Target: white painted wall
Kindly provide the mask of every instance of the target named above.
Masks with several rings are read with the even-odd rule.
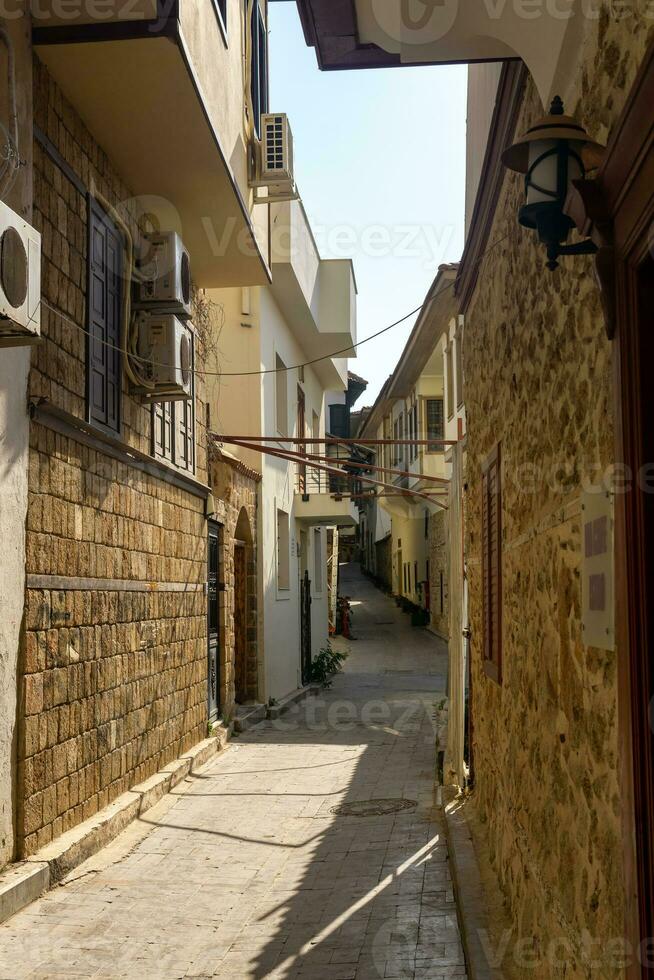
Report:
[[[263,476],[261,488],[262,545],[261,564],[263,579],[265,672],[265,694],[278,700],[301,685],[300,656],[300,582],[302,563],[298,554],[302,530],[307,534],[307,561],[310,579],[315,582],[314,528],[295,520],[296,465],[264,455],[261,463]],[[287,366],[299,364],[306,358],[269,290],[260,290],[261,365],[274,365],[277,354]],[[299,383],[304,390],[307,434],[310,434],[313,411],[320,417],[320,436],[325,434],[325,393],[314,371],[306,367],[304,374],[304,382],[300,382],[297,369],[287,373],[287,410],[291,435],[297,434],[297,389]],[[327,576],[326,530],[321,528],[323,587],[318,594],[312,587],[312,656],[316,656],[328,640]],[[277,587],[277,509],[285,510],[290,516],[290,589],[281,593]],[[264,375],[262,386],[262,427],[271,430],[276,416],[276,375]]]
[[[334,402],[344,403],[347,384],[347,359],[341,358],[299,371],[297,366],[315,358],[320,316],[328,308],[335,310],[354,343],[356,335],[356,287],[350,262],[329,263],[330,294],[321,303],[318,285],[324,264],[320,258],[302,207],[278,206],[273,213],[273,285],[249,290],[246,303],[241,290],[209,290],[210,299],[221,307],[216,368],[224,374],[219,378],[208,377],[213,432],[273,437],[297,435],[298,385],[304,392],[306,436],[314,435],[314,412],[318,418],[318,437],[326,435],[326,406]],[[296,505],[297,463],[231,446],[233,453],[262,474],[258,521],[260,642],[259,699],[280,699],[301,686],[300,615],[300,580],[306,566],[312,583],[312,654],[315,658],[328,641],[327,528],[319,529],[322,581],[318,588],[315,551],[315,526],[301,518]],[[277,572],[277,510],[287,513],[289,520],[289,587],[280,589]],[[277,389],[285,389],[287,432],[278,432]],[[274,371],[278,358],[290,369],[283,375],[264,373],[244,377],[237,372]],[[269,448],[297,449],[287,443],[269,444]],[[300,555],[304,531],[306,547]]]
[[[451,441],[458,440],[460,431],[462,438],[466,434],[466,414],[464,402],[464,391],[460,393],[457,376],[457,361],[461,362],[461,368],[458,374],[462,381],[465,389],[465,379],[463,371],[463,348],[465,332],[465,321],[463,315],[451,318],[448,328],[447,343],[452,349],[452,378],[449,374],[447,358],[444,358],[444,393],[445,403],[447,407],[449,387],[453,389],[454,415],[448,419],[446,410],[445,435],[446,440]],[[450,471],[446,466],[445,476],[449,479]]]
[[[498,63],[468,65],[467,137],[466,144],[466,180],[465,231],[467,236],[469,231],[489,135],[491,122],[495,104],[502,64]]]
[[[15,754],[20,635],[24,604],[25,574],[25,523],[27,507],[29,427],[27,409],[27,386],[30,357],[29,348],[0,349],[0,869],[14,857]],[[12,20],[0,20],[12,39],[16,58],[19,131],[19,150],[25,164],[10,193],[2,199],[29,222],[32,214],[32,63],[29,18],[22,17]],[[6,126],[8,118],[7,85],[0,86],[0,118]],[[6,51],[0,47],[0,77],[7,78]]]

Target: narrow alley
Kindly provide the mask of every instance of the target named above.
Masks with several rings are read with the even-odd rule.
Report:
[[[445,844],[434,796],[436,758],[434,712],[446,689],[447,646],[425,630],[412,628],[408,617],[351,566],[344,566],[341,587],[353,599],[353,636],[350,657],[330,688],[277,721],[266,722],[242,736],[202,772],[191,777],[102,852],[75,870],[63,884],[0,927],[0,976],[5,980],[54,977],[224,978],[313,977],[323,980],[465,977],[465,971]]]

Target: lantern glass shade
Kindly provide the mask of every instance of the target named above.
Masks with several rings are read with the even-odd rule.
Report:
[[[566,200],[573,182],[585,178],[586,166],[596,166],[601,160],[603,148],[588,138],[586,131],[574,118],[564,115],[564,107],[561,98],[555,95],[548,115],[538,121],[514,144],[503,151],[502,160],[508,168],[525,175],[526,202],[520,209],[518,218],[521,225],[537,231],[540,242],[546,246],[548,259],[547,266],[551,271],[557,269],[559,255],[593,254],[598,249],[592,240],[564,245],[575,223],[565,210]]]
[[[575,141],[569,144],[571,150],[567,154],[565,148],[558,140],[538,140],[529,144],[529,168],[527,180],[527,205],[532,205],[559,201],[566,196],[572,181],[584,177],[584,171],[580,153],[583,144]],[[562,178],[566,181],[561,187],[559,182]],[[560,160],[561,154],[565,154],[566,160]],[[558,170],[563,165],[563,174]]]

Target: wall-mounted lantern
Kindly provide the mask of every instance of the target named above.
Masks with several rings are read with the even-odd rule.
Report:
[[[564,245],[575,222],[563,211],[573,181],[584,179],[587,170],[600,165],[604,147],[590,140],[582,126],[571,117],[565,115],[562,100],[557,95],[552,102],[549,114],[532,126],[516,143],[505,150],[501,158],[507,168],[525,174],[527,200],[519,212],[519,221],[524,226],[537,231],[540,242],[546,246],[548,259],[547,266],[552,271],[558,267],[558,257],[562,255],[594,254],[598,247],[590,240]]]

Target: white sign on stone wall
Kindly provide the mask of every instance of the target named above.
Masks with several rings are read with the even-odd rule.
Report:
[[[582,499],[582,598],[583,606],[582,619],[585,645],[613,651],[615,645],[614,612],[614,529],[613,500],[610,492],[584,492]]]

